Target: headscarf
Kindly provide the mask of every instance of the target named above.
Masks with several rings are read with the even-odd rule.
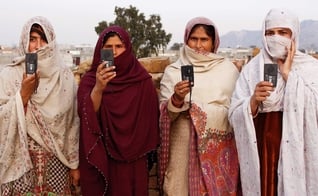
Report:
[[[100,51],[103,46],[104,38],[109,32],[114,32],[118,35],[125,45],[126,50],[121,54],[113,59],[116,67],[116,77],[110,81],[104,91],[101,105],[99,113],[97,114],[100,121],[93,125],[99,129],[95,130],[104,136],[107,151],[114,159],[125,161],[131,161],[136,159],[157,147],[159,139],[158,123],[159,113],[158,98],[151,77],[135,57],[132,51],[132,45],[128,33],[122,28],[118,26],[112,26],[105,29],[100,35],[95,48],[93,62],[91,70],[87,72],[81,81],[78,95],[80,108],[84,107],[84,98],[89,95],[95,84],[97,67],[100,63]],[[84,138],[88,141],[91,136],[92,132],[88,131],[89,127],[84,126],[81,130]],[[95,112],[92,111],[90,118],[96,118]],[[81,109],[78,114],[83,115],[84,111]],[[83,146],[89,145],[85,140]]]
[[[277,86],[271,94],[263,103],[263,108],[261,112],[283,111],[283,126],[279,160],[277,173],[278,177],[278,195],[318,195],[318,190],[316,183],[318,179],[317,155],[318,149],[317,145],[318,141],[317,137],[318,101],[318,83],[317,76],[314,74],[318,72],[318,61],[312,57],[297,50],[296,51],[286,83],[279,72]],[[266,50],[262,50],[261,53],[251,60],[242,70],[236,84],[236,88],[232,96],[229,117],[230,121],[233,126],[239,155],[242,187],[243,191],[243,195],[261,195],[260,181],[260,168],[255,129],[251,113],[250,102],[250,98],[253,94],[257,83],[263,80],[263,76],[264,62],[266,62]],[[283,27],[290,28],[293,33],[293,38],[298,44],[299,28],[299,21],[293,14],[286,10],[282,9],[272,9],[266,17],[263,26],[263,35],[266,28]]]
[[[260,58],[260,80],[265,80],[263,79],[264,71],[263,73],[264,67],[264,63],[274,63],[270,56],[271,56],[266,40],[265,31],[272,28],[287,28],[291,30],[292,34],[291,39],[295,41],[296,53],[296,57],[299,53],[297,49],[299,44],[299,32],[300,30],[298,17],[295,14],[288,10],[280,8],[274,8],[269,11],[264,20],[262,28],[263,46],[264,49],[260,53],[263,58]],[[285,83],[283,79],[280,74],[278,74],[277,83],[275,90],[275,92],[270,95],[263,103],[264,108],[262,112],[275,111],[283,111],[283,99],[284,93]]]
[[[181,65],[186,65],[191,64],[194,68],[194,72],[205,72],[211,69],[216,65],[217,65],[225,60],[224,57],[217,55],[216,53],[218,49],[220,42],[219,34],[217,28],[213,22],[209,19],[204,17],[195,17],[188,22],[185,29],[184,38],[184,46],[180,48],[180,57],[178,61],[174,64],[171,65],[174,66],[179,69]],[[194,26],[199,25],[199,24],[211,26],[214,28],[214,32],[215,36],[213,41],[213,45],[214,45],[213,49],[210,53],[204,54],[199,53],[193,49],[188,46],[187,43],[191,32]]]
[[[160,83],[160,94],[161,114],[160,118],[161,134],[161,141],[159,153],[159,185],[162,188],[164,178],[169,161],[170,142],[173,126],[171,126],[174,121],[169,113],[178,113],[189,112],[189,117],[191,126],[190,130],[182,130],[189,131],[191,136],[189,144],[189,182],[199,179],[204,181],[193,183],[189,183],[189,189],[190,195],[197,194],[196,185],[200,183],[206,185],[206,191],[209,195],[213,195],[212,189],[214,181],[209,179],[210,175],[204,175],[196,169],[200,166],[203,171],[209,171],[212,166],[211,156],[217,156],[214,150],[217,145],[208,145],[209,137],[215,129],[220,133],[229,134],[233,131],[229,124],[227,116],[230,103],[230,98],[237,78],[239,73],[234,64],[227,59],[217,54],[216,53],[220,42],[217,28],[212,21],[204,17],[196,17],[189,21],[186,26],[184,36],[184,45],[180,50],[180,57],[177,61],[166,67],[164,74]],[[196,51],[187,45],[191,30],[198,24],[213,26],[214,28],[215,37],[213,42],[214,46],[214,51],[203,54]],[[194,86],[191,93],[191,101],[192,105],[189,110],[189,105],[190,93],[186,95],[184,105],[180,108],[175,108],[171,102],[171,97],[174,92],[174,87],[181,79],[181,65],[193,65],[194,71]],[[234,166],[237,162],[236,152],[232,154],[232,149],[227,148],[231,158],[231,162]],[[232,172],[237,178],[238,173]],[[197,150],[203,148],[206,150]]]
[[[214,49],[213,53],[216,53],[220,43],[220,40],[218,30],[216,27],[216,26],[210,19],[203,17],[196,17],[192,19],[187,23],[185,30],[184,37],[184,44],[186,45],[188,41],[191,31],[195,25],[201,24],[211,26],[213,26],[215,30],[215,37],[213,41]]]
[[[298,17],[292,12],[288,10],[275,8],[276,9],[271,9],[266,16],[262,27],[263,46],[265,54],[264,59],[265,57],[265,61],[270,61],[272,60],[268,60],[270,55],[270,51],[269,51],[266,39],[265,32],[267,30],[273,28],[287,28],[291,30],[292,31],[292,35],[291,39],[295,41],[295,48],[298,49],[299,43],[299,39],[300,27]]]
[[[27,136],[31,137],[35,141],[44,148],[55,155],[63,164],[70,168],[75,169],[78,167],[78,145],[79,129],[77,111],[76,98],[77,86],[73,74],[69,68],[65,66],[59,53],[56,42],[55,35],[53,28],[49,21],[45,17],[38,16],[27,21],[22,30],[19,46],[19,56],[14,64],[8,66],[2,70],[0,80],[0,131],[0,171],[0,184],[16,180],[33,167],[28,151],[27,140]],[[48,42],[48,44],[37,51],[38,56],[39,82],[37,93],[32,95],[29,101],[26,114],[25,115],[20,92],[22,76],[25,71],[25,55],[28,51],[30,35],[30,31],[33,24],[38,24],[42,27]]]

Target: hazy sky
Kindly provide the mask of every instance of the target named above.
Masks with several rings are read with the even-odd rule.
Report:
[[[193,0],[195,1],[186,0],[85,0],[2,0],[1,4],[0,19],[0,45],[4,45],[11,46],[18,43],[22,27],[29,18],[34,16],[41,15],[49,19],[53,26],[57,35],[57,40],[59,44],[90,44],[94,46],[98,38],[95,32],[94,28],[101,21],[113,22],[116,17],[114,13],[115,6],[127,8],[131,5],[135,7],[148,18],[152,14],[160,15],[163,28],[166,32],[172,34],[172,39],[169,45],[182,42],[185,25],[192,18],[198,16],[204,16],[210,18],[216,25],[221,35],[233,30],[260,30],[264,18],[269,9],[285,7],[296,13],[299,17],[300,21],[309,19],[318,20],[318,13],[315,0],[217,0]]]

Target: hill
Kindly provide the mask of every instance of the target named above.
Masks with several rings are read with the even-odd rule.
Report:
[[[239,31],[232,31],[220,37],[221,41],[221,43],[220,47],[226,48],[249,47],[254,46],[261,47],[262,35],[260,34],[262,34],[261,30],[252,31],[250,30],[243,30]],[[314,20],[305,20],[300,23],[300,42],[299,49],[311,50],[318,51],[318,21]]]

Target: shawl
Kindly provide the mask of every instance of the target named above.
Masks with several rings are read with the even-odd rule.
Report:
[[[101,33],[96,45],[94,55],[92,67],[82,78],[79,86],[78,97],[79,113],[81,122],[80,163],[80,170],[88,182],[83,183],[83,190],[90,189],[94,191],[98,190],[100,194],[107,189],[107,154],[116,160],[127,162],[133,161],[145,155],[149,152],[156,149],[159,143],[159,115],[158,96],[152,81],[151,77],[138,61],[132,51],[132,46],[127,32],[122,28],[118,26],[112,26],[107,28]],[[125,45],[126,49],[123,53],[113,59],[116,67],[116,77],[110,81],[104,91],[101,106],[99,112],[95,113],[92,102],[90,98],[90,94],[95,84],[97,67],[100,63],[100,51],[103,45],[103,38],[110,32],[115,32],[121,39]],[[97,181],[98,186],[90,183],[97,176],[103,176],[103,182]],[[96,169],[90,169],[92,164]]]
[[[59,53],[56,43],[55,34],[51,25],[48,20],[42,17],[33,17],[23,26],[19,47],[19,56],[14,64],[8,65],[1,71],[0,80],[0,181],[0,185],[17,179],[27,172],[33,167],[28,150],[27,137],[30,137],[38,143],[44,148],[55,155],[60,161],[68,167],[74,169],[78,168],[78,148],[79,130],[76,99],[77,85],[71,70],[64,65]],[[25,114],[20,92],[22,76],[25,71],[25,54],[28,50],[30,32],[31,26],[36,23],[41,25],[48,40],[48,44],[37,51],[38,55],[38,66],[40,79],[37,93],[32,95],[27,106],[27,111]]]
[[[264,109],[258,112],[283,111],[283,126],[279,160],[278,167],[278,195],[318,195],[318,189],[316,185],[318,178],[318,139],[317,135],[318,125],[318,79],[315,74],[318,70],[318,61],[312,57],[302,53],[297,50],[293,60],[292,66],[286,84],[279,73],[278,85],[264,105]],[[229,119],[234,129],[235,136],[239,155],[241,179],[242,185],[243,195],[260,195],[260,169],[255,130],[250,105],[250,99],[258,82],[262,80],[263,71],[263,64],[267,60],[269,55],[265,47],[262,51],[244,67],[238,80],[232,97],[229,115]],[[291,29],[296,41],[298,38],[298,19],[285,10],[273,9],[269,13],[265,20],[267,24],[271,20],[271,24],[275,24],[270,28],[283,26]],[[263,28],[263,34],[265,31],[266,25],[264,23]]]
[[[198,163],[193,162],[189,165],[189,180],[195,176],[200,175],[196,170],[198,164],[202,171],[209,171],[211,162],[208,161],[215,146],[209,142],[213,133],[218,132],[223,135],[231,134],[232,130],[227,119],[228,111],[230,104],[230,99],[239,73],[236,67],[228,60],[221,56],[211,52],[207,54],[202,54],[197,52],[186,45],[191,28],[197,24],[205,24],[215,26],[212,22],[206,18],[198,17],[189,22],[185,31],[185,45],[180,50],[180,58],[174,63],[166,67],[165,71],[160,84],[160,105],[161,109],[160,124],[162,139],[159,154],[159,183],[162,188],[164,175],[167,168],[169,157],[169,136],[171,124],[174,119],[168,114],[172,112],[179,114],[181,112],[189,110],[191,120],[191,127],[189,131],[191,132],[190,151],[190,162],[197,157],[200,159]],[[189,93],[185,98],[185,102],[182,108],[177,108],[173,107],[170,99],[174,92],[174,85],[181,80],[181,65],[192,64],[194,69],[194,87],[192,87],[192,107],[189,109]],[[212,185],[208,174],[204,178],[210,196],[213,195]],[[214,43],[218,43],[219,38],[216,28],[215,27],[216,35]],[[236,150],[233,156],[229,158],[235,162],[236,156]],[[189,188],[191,193],[191,186],[196,186],[192,183]],[[213,49],[217,50],[217,45]],[[174,111],[170,110],[172,106]]]

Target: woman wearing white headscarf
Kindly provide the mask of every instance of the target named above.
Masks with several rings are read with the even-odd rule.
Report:
[[[77,105],[76,100],[77,86],[72,73],[70,69],[64,65],[57,46],[54,33],[53,28],[47,19],[42,17],[33,17],[23,26],[19,47],[19,57],[14,64],[6,66],[0,73],[0,189],[1,195],[45,195],[49,194],[66,195],[71,195],[71,183],[76,184],[79,177],[78,166],[78,155],[79,121],[77,114]],[[35,74],[25,75],[25,54],[30,52],[38,54],[38,70]]]
[[[212,21],[203,17],[197,17],[189,21],[186,26],[184,37],[184,45],[180,51],[180,57],[177,61],[166,68],[161,82],[160,91],[160,95],[161,111],[160,122],[162,137],[161,145],[159,153],[160,181],[160,186],[163,190],[164,195],[180,196],[213,195],[237,195],[239,184],[239,171],[238,160],[233,131],[228,121],[228,109],[230,104],[230,100],[239,72],[232,62],[216,53],[219,45],[219,35],[216,27]],[[192,65],[194,70],[194,85],[191,90],[189,81],[181,79],[181,65]]]
[[[263,50],[244,67],[238,80],[233,95],[229,114],[229,118],[234,130],[239,156],[241,178],[243,194],[247,196],[252,195],[318,195],[318,76],[318,60],[297,50],[299,42],[299,22],[297,17],[289,11],[281,9],[271,9],[263,22]],[[271,82],[264,81],[264,64],[277,64],[278,75],[276,88]]]

